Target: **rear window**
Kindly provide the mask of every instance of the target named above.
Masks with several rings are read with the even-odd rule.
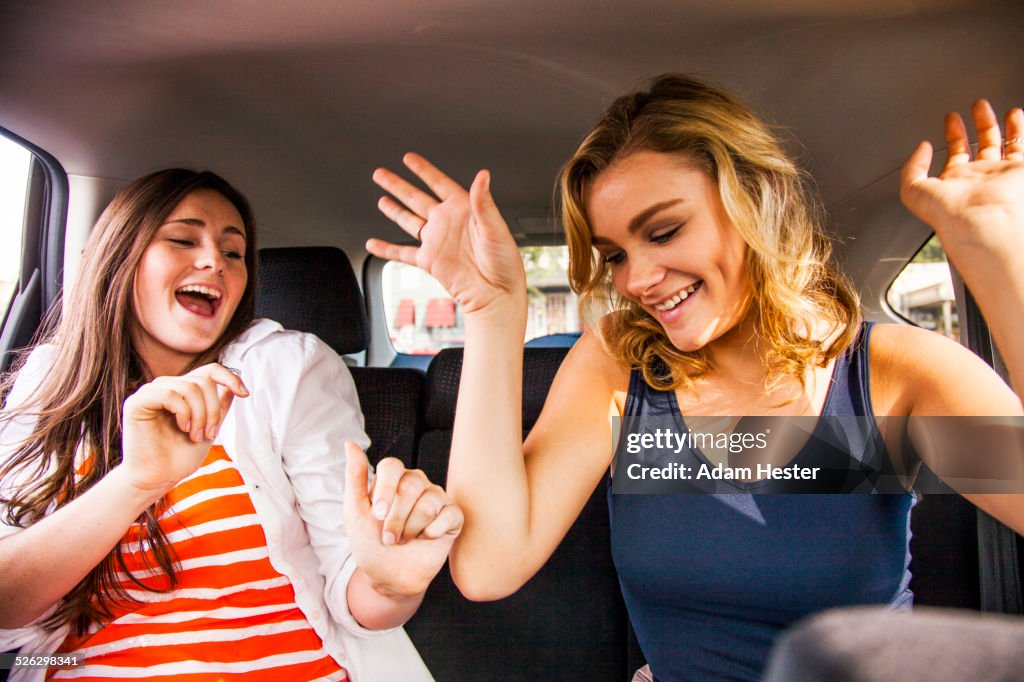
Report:
[[[462,309],[433,278],[417,268],[390,261],[383,268],[383,297],[389,337],[395,350],[400,353],[419,355],[433,355],[445,348],[462,346],[465,337]],[[575,334],[581,331],[578,313],[578,297],[570,290],[567,277],[568,253],[566,246],[538,246],[520,248],[527,276],[529,310],[526,336],[527,340],[559,334]]]
[[[959,322],[952,279],[945,252],[937,238],[933,235],[895,279],[887,292],[887,301],[891,308],[911,323],[936,332],[959,342]]]

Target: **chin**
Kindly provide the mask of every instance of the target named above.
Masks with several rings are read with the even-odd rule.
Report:
[[[707,347],[723,335],[721,332],[715,329],[705,329],[693,330],[665,329],[668,339],[677,350],[688,353],[693,353],[701,350]]]
[[[203,335],[177,339],[177,343],[172,343],[168,345],[181,353],[190,355],[197,356],[206,352],[213,346],[220,337],[221,333],[216,334],[218,335],[212,336]]]

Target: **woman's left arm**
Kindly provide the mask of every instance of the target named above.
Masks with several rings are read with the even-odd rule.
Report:
[[[910,414],[909,432],[913,445],[925,463],[972,502],[1016,530],[1024,534],[1024,436],[1021,417],[1024,394],[1024,112],[1016,107],[1005,115],[1005,142],[995,113],[988,101],[980,100],[972,106],[973,123],[978,135],[978,149],[973,158],[965,125],[959,114],[950,113],[943,122],[948,150],[945,166],[937,177],[927,177],[933,150],[928,142],[920,144],[905,165],[901,176],[901,198],[912,213],[933,227],[952,263],[956,266],[981,309],[1009,371],[1016,396],[981,361],[954,344],[925,336],[904,340],[903,363],[909,399],[906,414]]]
[[[978,134],[978,151],[973,159],[965,126],[958,113],[949,114],[945,120],[945,134],[948,147],[947,161],[939,176],[927,177],[933,150],[928,142],[921,143],[904,166],[901,178],[901,198],[912,213],[932,227],[978,303],[1003,357],[1019,400],[1024,394],[1024,112],[1019,108],[1012,109],[1005,116],[1006,139],[1004,143],[995,113],[987,101],[979,100],[972,108],[974,124]]]
[[[1020,533],[1024,533],[1024,413],[1019,398],[993,370],[971,351],[937,333],[907,325],[877,325],[871,335],[871,393],[875,415],[882,418],[883,432],[894,436],[886,441],[892,455],[905,466],[920,461],[966,499]],[[908,445],[910,452],[899,452]]]
[[[306,360],[295,393],[282,442],[284,467],[295,491],[297,504],[326,583],[326,600],[339,621],[348,622],[348,614],[365,629],[382,630],[400,626],[415,612],[429,583],[443,565],[463,522],[460,510],[449,503],[444,489],[430,483],[420,470],[407,470],[398,459],[386,458],[379,463],[372,487],[368,486],[369,464],[356,443],[366,444],[354,383],[342,359],[321,341],[310,335],[304,338]]]

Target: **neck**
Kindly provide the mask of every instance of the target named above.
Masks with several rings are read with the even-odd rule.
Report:
[[[752,320],[748,317],[706,346],[705,351],[711,366],[709,374],[749,381],[758,381],[763,380],[765,364],[762,350]]]
[[[151,345],[143,342],[134,342],[134,348],[141,361],[143,371],[147,381],[163,376],[179,376],[184,374],[194,360],[196,356],[162,348],[155,348]]]

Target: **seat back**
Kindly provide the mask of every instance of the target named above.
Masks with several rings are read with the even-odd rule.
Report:
[[[256,297],[256,316],[273,318],[287,328],[315,334],[339,354],[357,353],[367,349],[369,335],[364,300],[347,255],[333,247],[289,247],[260,249]],[[365,421],[365,429],[372,442],[366,454],[374,465],[384,456],[395,456],[411,467],[413,463],[416,440],[419,429],[423,374],[414,370],[352,367],[351,371]]]
[[[424,379],[423,373],[417,370],[401,368],[349,367],[359,396],[366,431],[372,443],[366,452],[371,462],[375,464],[385,456],[398,457],[409,469],[414,467],[415,449],[421,423],[420,408]]]
[[[912,510],[911,525],[911,587],[916,605],[980,609],[980,587],[977,512],[972,504],[946,487],[947,494],[932,493],[924,494]],[[944,486],[929,469],[923,466],[918,478],[926,489],[933,490]]]
[[[256,316],[274,319],[286,328],[315,334],[340,355],[360,352],[367,348],[369,341],[369,330],[363,297],[357,279],[345,253],[333,246],[265,248],[260,250],[255,304]]]
[[[544,567],[519,592],[497,602],[475,603],[463,598],[452,582],[447,566],[432,584],[419,611],[405,627],[437,680],[529,680],[546,679],[627,680],[627,618],[610,553],[610,533],[604,485],[595,491],[567,535]],[[417,464],[434,481],[446,481],[456,400],[462,365],[462,349],[443,350],[429,367],[426,378],[424,430],[417,451]],[[549,387],[568,348],[525,349],[523,425],[527,432],[538,417]]]

